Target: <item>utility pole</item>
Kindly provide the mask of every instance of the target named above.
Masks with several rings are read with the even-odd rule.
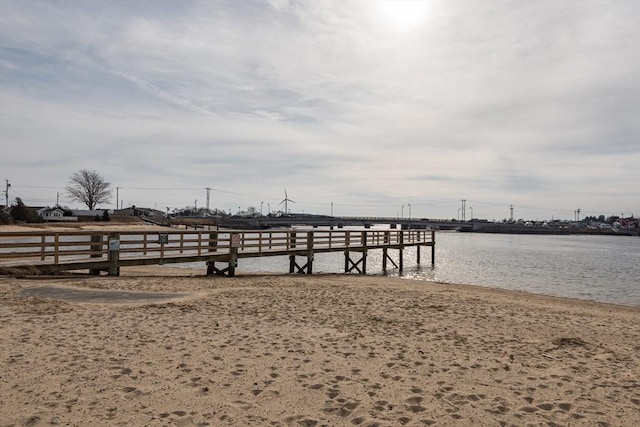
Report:
[[[210,204],[210,194],[211,188],[207,187],[206,189],[207,193],[206,198],[206,206],[207,212],[209,212]]]
[[[5,206],[8,207],[9,205],[9,189],[11,186],[8,179],[5,179],[5,192],[4,190],[5,196]]]
[[[116,210],[119,210],[118,206],[119,200],[119,188],[121,187],[116,187]]]

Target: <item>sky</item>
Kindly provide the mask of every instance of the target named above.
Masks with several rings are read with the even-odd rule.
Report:
[[[531,219],[574,219],[577,215],[640,215],[640,20],[640,1],[411,1],[248,0],[244,1],[129,1],[0,0],[0,175],[2,191],[9,181],[9,201],[20,196],[27,205],[82,207],[64,193],[71,175],[80,169],[97,170],[111,185],[114,197],[100,207],[111,208],[134,205],[162,210],[191,206],[206,207],[209,189],[209,208],[235,212],[253,207],[265,213],[282,209],[286,190],[290,212],[376,217],[455,218],[469,217],[500,220],[509,217]]]

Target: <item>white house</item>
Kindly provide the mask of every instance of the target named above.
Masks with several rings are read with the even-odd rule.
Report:
[[[57,206],[51,208],[47,207],[46,208],[42,208],[37,211],[39,216],[45,221],[72,222],[77,221],[78,218],[75,216],[65,216],[65,211]]]

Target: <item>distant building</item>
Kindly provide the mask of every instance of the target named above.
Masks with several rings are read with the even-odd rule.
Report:
[[[73,222],[78,221],[78,217],[71,215],[71,211],[66,211],[62,208],[58,206],[56,206],[49,208],[51,207],[39,208],[37,211],[38,215],[46,222]]]
[[[116,217],[128,217],[132,216],[154,218],[162,218],[167,215],[163,212],[155,209],[147,208],[143,208],[132,206],[131,207],[115,211],[114,211],[113,215]]]
[[[107,209],[96,209],[92,210],[72,210],[72,215],[76,217],[78,221],[85,221],[83,222],[89,221],[102,220],[105,211],[110,211]]]

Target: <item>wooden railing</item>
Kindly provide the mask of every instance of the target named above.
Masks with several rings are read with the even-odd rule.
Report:
[[[307,230],[286,229],[282,230],[251,231],[243,230],[170,230],[159,232],[129,231],[60,231],[0,232],[0,267],[27,265],[68,265],[93,263],[108,261],[117,251],[117,261],[128,265],[156,263],[222,259],[232,254],[238,258],[261,256],[328,252],[346,250],[360,250],[434,244],[434,232],[429,230]]]

